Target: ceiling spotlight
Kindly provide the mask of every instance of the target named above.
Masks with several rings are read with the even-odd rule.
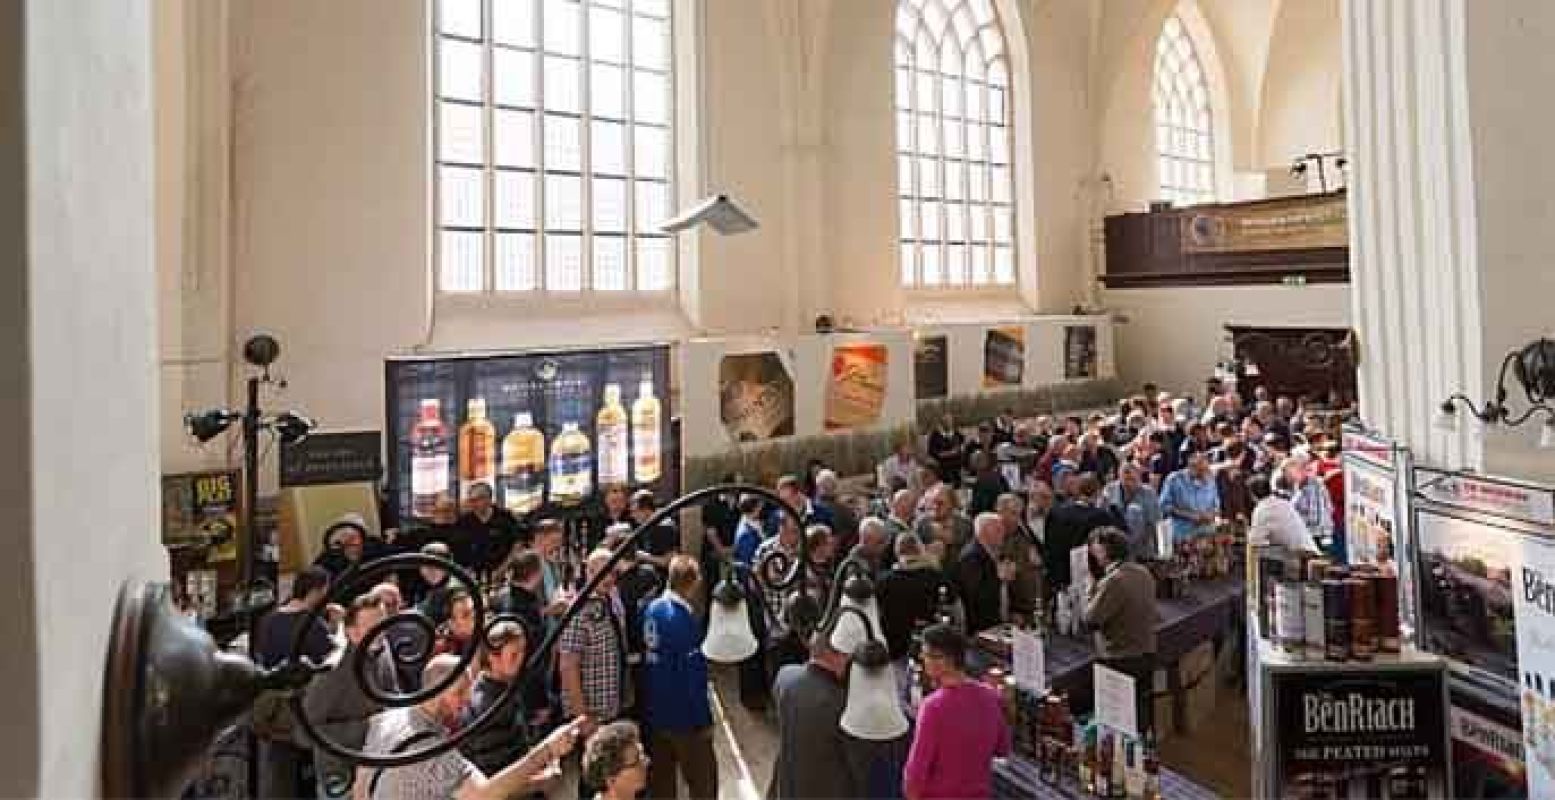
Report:
[[[211,409],[198,413],[186,413],[184,420],[185,428],[197,441],[203,444],[223,433],[239,415],[225,409]]]
[[[716,194],[700,200],[693,206],[659,225],[659,229],[666,233],[677,233],[705,223],[721,235],[734,235],[755,230],[759,223],[745,211],[726,194]]]
[[[315,422],[309,418],[291,411],[287,411],[279,415],[272,421],[271,426],[278,436],[283,445],[295,444],[305,439],[311,430],[316,427]]]

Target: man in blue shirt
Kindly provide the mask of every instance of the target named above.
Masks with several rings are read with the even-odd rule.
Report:
[[[1161,511],[1172,521],[1173,540],[1175,544],[1213,533],[1219,514],[1219,495],[1217,485],[1210,471],[1208,453],[1196,450],[1188,456],[1187,467],[1170,475],[1164,483],[1160,498]]]
[[[645,718],[650,731],[652,760],[649,766],[648,793],[649,798],[676,798],[678,774],[684,778],[693,798],[717,798],[717,768],[713,745],[707,664],[700,649],[702,628],[688,598],[695,597],[701,580],[698,562],[689,556],[675,555],[669,561],[667,590],[650,604],[644,614],[645,667],[646,691]]]

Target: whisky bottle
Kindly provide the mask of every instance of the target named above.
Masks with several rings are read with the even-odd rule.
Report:
[[[436,399],[423,399],[420,403],[418,420],[411,432],[411,472],[412,512],[415,517],[429,520],[433,515],[440,497],[447,492],[449,480],[449,453],[446,428],[440,417],[440,401]]]
[[[503,441],[502,474],[503,505],[515,514],[527,514],[538,510],[543,503],[546,463],[544,434],[534,427],[531,413],[523,412],[516,415],[513,429]]]
[[[596,417],[598,483],[603,487],[626,484],[628,480],[628,467],[629,461],[628,446],[627,413],[622,405],[619,385],[612,383],[604,386],[604,402]]]
[[[486,404],[483,398],[471,398],[467,404],[467,419],[460,429],[458,449],[460,485],[460,496],[467,501],[472,489],[476,484],[485,484],[489,490],[495,490],[496,465],[496,430],[486,415]]]
[[[587,437],[580,431],[577,422],[564,423],[561,432],[552,443],[549,467],[549,480],[551,500],[559,505],[574,506],[579,504],[590,495],[592,487],[590,457],[591,451]]]
[[[639,393],[631,408],[631,424],[633,467],[634,478],[640,485],[656,482],[662,474],[662,447],[660,437],[661,403],[655,395],[651,374],[645,373],[639,385]]]

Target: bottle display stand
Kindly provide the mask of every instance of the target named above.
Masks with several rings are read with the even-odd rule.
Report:
[[[1446,660],[1408,648],[1399,654],[1379,655],[1368,661],[1328,661],[1298,657],[1253,634],[1249,643],[1249,710],[1253,736],[1252,787],[1257,798],[1335,798],[1364,797],[1397,800],[1451,797],[1451,777]],[[1256,631],[1256,615],[1249,615],[1250,631]]]

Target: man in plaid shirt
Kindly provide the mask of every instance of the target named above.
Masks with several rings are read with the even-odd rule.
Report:
[[[624,694],[625,639],[624,612],[614,591],[615,575],[607,573],[578,613],[567,625],[558,642],[560,657],[559,666],[565,710],[569,716],[588,716],[591,727],[613,721],[627,704]],[[611,555],[606,549],[596,549],[588,557],[585,568],[590,579],[604,569]]]

